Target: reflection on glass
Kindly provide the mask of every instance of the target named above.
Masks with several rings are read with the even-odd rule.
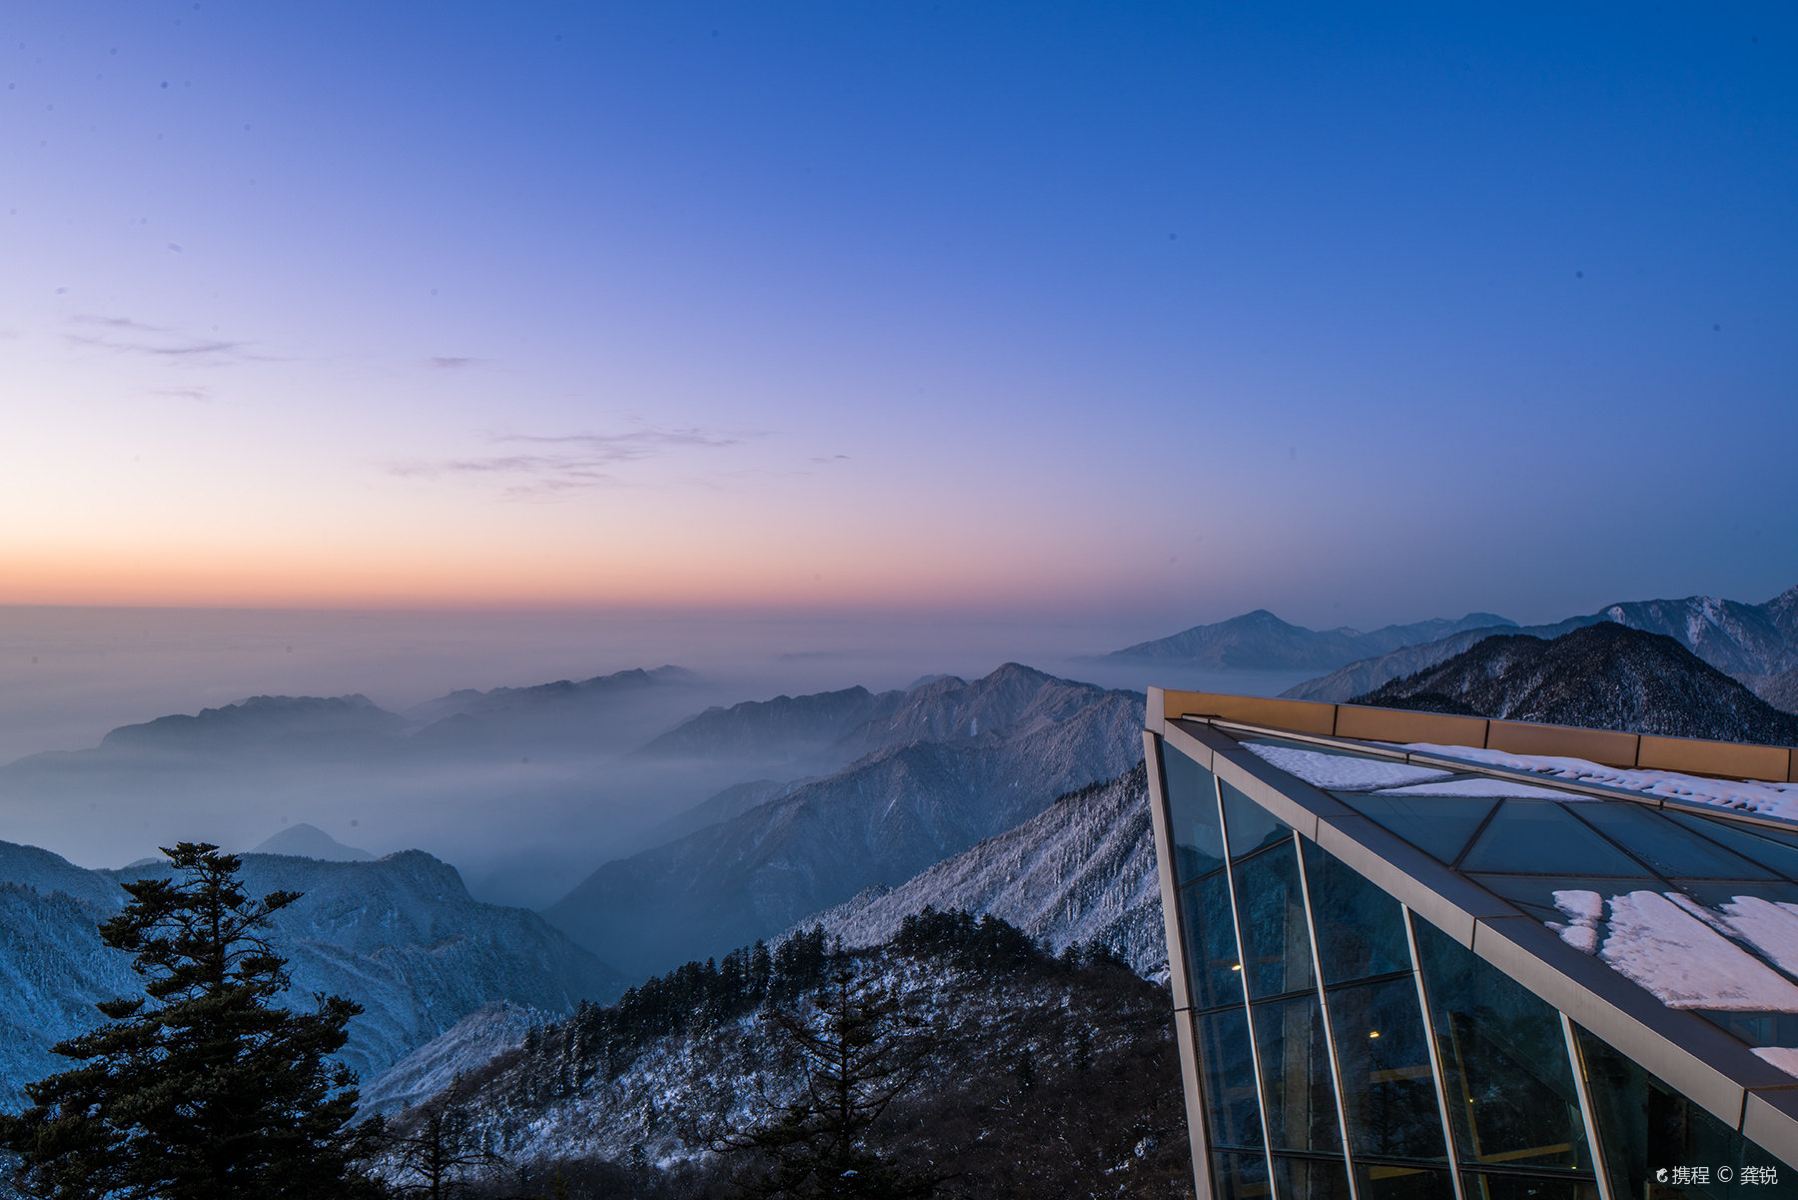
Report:
[[[1216,1200],[1263,1200],[1271,1195],[1266,1158],[1262,1154],[1214,1153],[1213,1160],[1215,1185],[1213,1195]]]
[[[1711,818],[1664,809],[1667,819],[1703,835],[1771,869],[1782,877],[1798,877],[1798,849],[1770,832],[1763,834],[1762,828],[1732,823],[1720,818]]]
[[[1173,746],[1162,741],[1163,773],[1177,878],[1182,883],[1223,865],[1223,846],[1214,779],[1211,773]]]
[[[1338,797],[1357,811],[1446,864],[1452,864],[1497,804],[1492,799],[1437,796],[1414,798],[1336,793]]]
[[[1692,833],[1645,807],[1631,803],[1599,803],[1579,806],[1575,812],[1663,875],[1673,877],[1733,879],[1773,877],[1770,871],[1705,839],[1692,837]]]
[[[1592,1167],[1559,1015],[1548,1005],[1433,926],[1417,922],[1417,941],[1458,1149],[1462,1162],[1588,1170]]]
[[[1580,1180],[1547,1176],[1492,1175],[1462,1172],[1465,1200],[1601,1200],[1595,1183]]]
[[[1268,1141],[1273,1149],[1340,1153],[1340,1137],[1328,1051],[1319,1004],[1314,994],[1255,1006],[1253,1018],[1262,1074]]]
[[[1351,1195],[1345,1163],[1341,1160],[1292,1158],[1276,1154],[1274,1158],[1274,1170],[1281,1197],[1303,1200],[1348,1200]]]
[[[1359,1194],[1362,1200],[1450,1200],[1454,1195],[1451,1174],[1443,1169],[1392,1165],[1364,1165],[1359,1170]]]
[[[1240,858],[1261,847],[1290,836],[1290,828],[1259,806],[1238,789],[1226,781],[1220,781],[1220,785],[1229,850],[1233,858]]]
[[[1582,1028],[1578,1030],[1578,1041],[1594,1109],[1594,1117],[1615,1196],[1732,1200],[1746,1194],[1789,1197],[1798,1192],[1798,1177],[1778,1159],[1757,1146],[1631,1060]],[[1718,1166],[1727,1165],[1739,1181],[1744,1165],[1777,1167],[1779,1185],[1748,1193],[1738,1183],[1717,1183]],[[1700,1164],[1710,1166],[1710,1184],[1670,1187],[1656,1180],[1657,1171]]]
[[[1773,1011],[1740,1011],[1697,1009],[1698,1013],[1749,1045],[1757,1047],[1787,1047],[1798,1046],[1798,1014]]]
[[[1234,867],[1238,914],[1241,925],[1245,969],[1251,996],[1258,998],[1313,987],[1313,970],[1296,851],[1289,839]]]
[[[1255,1076],[1246,1015],[1242,1009],[1230,1009],[1196,1018],[1208,1122],[1213,1146],[1261,1149],[1264,1143],[1254,1082]]]
[[[1586,873],[1606,875],[1646,875],[1644,868],[1569,814],[1559,802],[1539,799],[1507,799],[1463,860],[1462,868],[1469,871],[1518,871],[1542,873]]]
[[[1440,1114],[1414,981],[1408,977],[1369,984],[1352,985],[1330,991],[1329,1004],[1341,1075],[1351,1149],[1353,1153],[1437,1161],[1445,1158]]]
[[[1410,968],[1399,902],[1313,843],[1303,843],[1308,888],[1326,985]]]
[[[1239,1005],[1243,1002],[1242,979],[1226,877],[1221,870],[1185,886],[1181,893],[1189,976],[1193,1008],[1205,1009],[1227,1004]]]

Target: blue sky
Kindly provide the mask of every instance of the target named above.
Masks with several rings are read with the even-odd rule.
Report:
[[[1711,591],[1756,601],[1798,581],[1792,470],[1798,303],[1798,22],[1781,6],[1215,7],[1188,5],[39,5],[14,8],[0,50],[0,406],[10,431],[0,453],[0,603],[620,605],[791,611],[1112,613],[1185,622],[1265,605],[1309,623],[1373,623],[1483,607],[1534,620],[1641,596]]]

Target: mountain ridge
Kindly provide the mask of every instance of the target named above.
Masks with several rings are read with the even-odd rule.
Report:
[[[1356,703],[1680,737],[1777,744],[1798,744],[1798,718],[1775,709],[1734,679],[1698,657],[1673,637],[1630,628],[1616,622],[1598,622],[1548,640],[1520,634],[1489,637],[1450,659],[1356,698]]]

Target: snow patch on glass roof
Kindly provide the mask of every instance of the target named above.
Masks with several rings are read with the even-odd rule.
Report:
[[[1465,746],[1417,743],[1399,747],[1412,752],[1434,754],[1476,764],[1529,772],[1543,776],[1789,819],[1798,820],[1798,784],[1720,779],[1655,770],[1611,767],[1576,758],[1522,755]]]
[[[1272,765],[1317,787],[1330,790],[1365,791],[1449,778],[1452,773],[1441,769],[1418,766],[1403,762],[1306,749],[1292,745],[1249,741],[1242,743],[1245,748]]]
[[[1594,890],[1571,889],[1553,892],[1553,900],[1566,922],[1546,922],[1571,946],[1600,960],[1647,990],[1669,1008],[1722,1011],[1798,1013],[1798,984],[1784,974],[1798,964],[1798,905],[1740,895],[1713,909],[1682,893],[1639,889],[1604,897]],[[1798,1048],[1766,1047],[1755,1049],[1764,1059],[1798,1076]]]

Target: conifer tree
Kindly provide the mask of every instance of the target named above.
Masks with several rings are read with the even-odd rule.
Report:
[[[341,997],[318,997],[313,1012],[292,1011],[277,1004],[290,976],[265,934],[270,917],[299,899],[297,892],[277,892],[252,900],[237,878],[241,860],[206,843],[182,843],[165,852],[175,870],[172,878],[148,877],[124,885],[132,900],[99,928],[105,944],[133,955],[146,994],[99,1004],[107,1022],[54,1048],[80,1065],[27,1087],[31,1108],[0,1120],[0,1145],[19,1156],[17,1182],[27,1195],[65,1200],[347,1200],[383,1194],[356,1166],[373,1134],[351,1128],[357,1100],[354,1074],[330,1060],[345,1044],[347,1022],[361,1010]]]
[[[873,1149],[869,1133],[891,1106],[917,1083],[935,1042],[918,1021],[907,1016],[885,988],[857,980],[848,956],[840,956],[826,983],[811,996],[808,1012],[773,1009],[764,1014],[798,1062],[802,1084],[797,1096],[754,1131],[717,1139],[714,1148],[727,1152],[748,1152],[753,1162],[737,1179],[744,1195],[751,1197],[832,1200],[916,1200],[933,1195],[941,1179],[928,1173],[906,1170]]]

